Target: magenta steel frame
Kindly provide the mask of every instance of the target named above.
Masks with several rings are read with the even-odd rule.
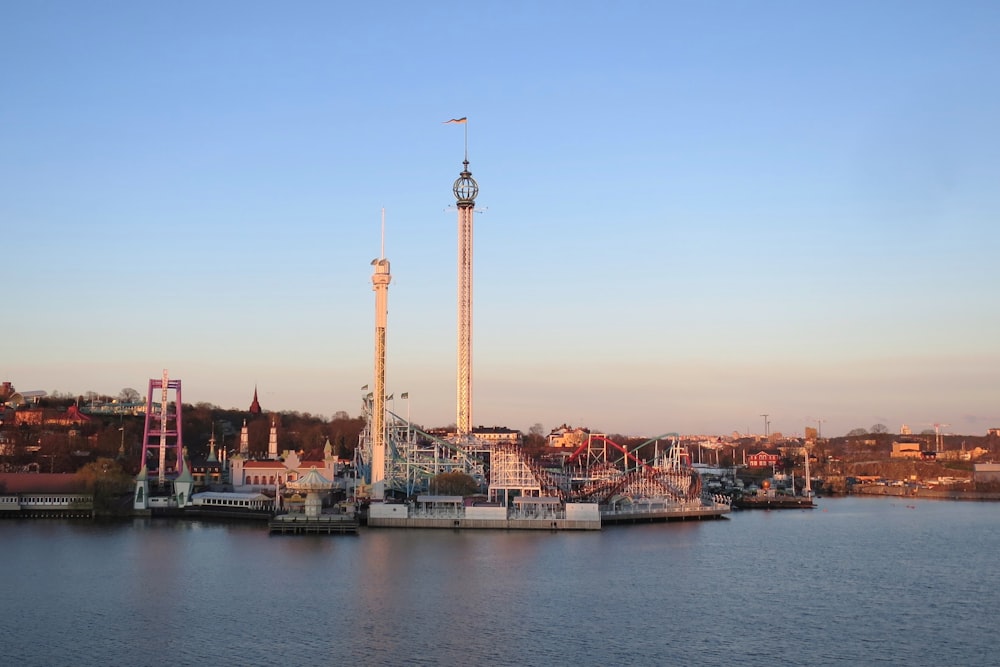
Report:
[[[168,467],[168,471],[175,475],[180,472],[180,464],[183,454],[181,381],[167,379],[167,390],[174,389],[175,413],[169,413],[169,405],[161,405],[158,411],[153,409],[154,390],[163,390],[164,379],[150,379],[147,397],[142,451],[140,465],[146,465],[148,473],[159,472],[159,453],[161,430],[161,419],[166,419],[167,450],[173,452],[173,470]],[[154,451],[153,461],[151,465],[148,453]]]

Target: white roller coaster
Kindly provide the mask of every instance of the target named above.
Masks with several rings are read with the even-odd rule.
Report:
[[[419,493],[433,492],[431,481],[439,474],[451,472],[464,472],[481,485],[485,485],[484,456],[489,446],[470,437],[464,438],[460,444],[426,433],[391,411],[386,410],[385,429],[385,497],[411,497]],[[360,436],[359,445],[355,451],[355,466],[361,479],[370,484],[373,445],[372,426],[373,396],[370,394],[363,399],[363,412],[365,419],[365,427]]]

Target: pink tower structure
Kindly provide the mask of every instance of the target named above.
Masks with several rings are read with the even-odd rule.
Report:
[[[159,485],[164,486],[168,470],[173,473],[180,472],[183,457],[181,380],[168,380],[168,371],[164,369],[161,379],[150,379],[146,404],[146,411],[141,458],[141,467],[150,472],[154,472],[149,463],[149,454],[155,451],[158,464],[155,469]],[[154,405],[154,390],[159,390],[159,403]],[[172,412],[169,391],[174,391]],[[170,454],[170,468],[168,469],[168,450]]]

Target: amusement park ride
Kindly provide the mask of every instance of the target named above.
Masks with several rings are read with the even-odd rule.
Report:
[[[389,410],[386,421],[385,487],[386,499],[401,499],[432,492],[432,480],[441,473],[460,472],[467,474],[487,489],[487,502],[506,506],[517,496],[558,498],[561,502],[594,503],[607,507],[631,503],[638,499],[655,498],[677,503],[699,502],[702,494],[702,483],[676,433],[665,434],[648,440],[630,450],[601,434],[593,434],[565,458],[561,466],[547,467],[532,459],[518,445],[481,442],[471,436],[457,442],[427,433]],[[362,434],[355,460],[359,476],[371,480],[371,412],[375,401],[369,396],[363,400],[367,427]],[[651,444],[656,446],[652,461],[642,461],[635,454]]]
[[[389,261],[385,255],[385,212],[382,216],[382,245],[379,257],[373,260],[372,288],[375,293],[374,365],[373,390],[362,398],[365,426],[355,451],[353,497],[371,500],[372,518],[393,521],[404,511],[391,501],[410,500],[420,505],[419,512],[435,504],[435,497],[450,507],[465,503],[461,497],[435,496],[432,481],[443,473],[461,472],[472,478],[487,494],[466,516],[457,506],[455,522],[443,525],[458,526],[463,519],[486,522],[474,527],[511,526],[511,517],[534,513],[546,515],[545,522],[533,527],[522,523],[513,527],[597,528],[613,514],[641,521],[640,513],[667,519],[670,513],[716,517],[730,509],[721,499],[703,498],[701,479],[674,432],[655,437],[629,450],[602,434],[593,434],[558,464],[547,467],[526,455],[516,444],[480,441],[472,426],[472,242],[475,199],[480,190],[469,169],[466,132],[466,151],[462,170],[452,186],[458,209],[457,415],[455,433],[445,439],[423,431],[386,408],[386,349],[388,290],[392,280]],[[181,426],[180,380],[170,380],[165,370],[161,380],[151,380],[142,455],[143,466],[136,480],[135,510],[152,508],[150,477],[156,476],[154,491],[174,487],[166,502],[179,507],[191,502],[191,477],[184,460]],[[643,460],[636,454],[652,444],[656,454],[649,460]],[[269,444],[269,458],[277,459],[277,441]],[[467,125],[465,117],[446,122]],[[154,403],[154,390],[161,392],[159,404]],[[174,401],[168,401],[171,388],[175,393]],[[514,507],[508,516],[500,509]]]
[[[602,435],[591,435],[559,468],[544,468],[515,445],[479,442],[472,428],[472,297],[473,223],[478,185],[469,170],[467,118],[446,121],[466,126],[466,145],[463,168],[453,185],[458,213],[457,406],[455,435],[446,439],[423,432],[385,407],[385,346],[389,263],[384,254],[385,218],[382,214],[382,254],[374,261],[373,289],[376,293],[375,363],[374,390],[362,399],[366,426],[355,454],[355,468],[368,485],[372,501],[408,498],[431,491],[431,480],[442,473],[462,471],[487,488],[488,502],[506,507],[515,497],[550,497],[565,503],[594,503],[606,507],[640,498],[657,498],[669,503],[700,503],[701,481],[673,433],[655,438],[630,451]],[[672,435],[672,445],[648,462],[636,458],[636,450]]]

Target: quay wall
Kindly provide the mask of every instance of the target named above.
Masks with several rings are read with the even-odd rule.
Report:
[[[369,516],[368,527],[405,528],[464,529],[534,530],[601,530],[601,520],[541,519],[502,519],[446,518],[413,517],[409,518],[373,517]]]
[[[965,491],[900,487],[873,485],[854,485],[851,493],[857,495],[865,495],[933,499],[975,501],[1000,501],[1000,492],[987,492]]]
[[[730,508],[727,506],[723,508],[714,508],[708,507],[696,509],[665,509],[657,511],[649,511],[633,512],[623,511],[602,513],[602,522],[607,524],[635,523],[724,519],[726,514],[730,513]]]
[[[47,510],[29,509],[20,509],[20,510],[0,512],[0,519],[4,518],[9,519],[94,519],[94,513],[92,509],[51,509]]]

